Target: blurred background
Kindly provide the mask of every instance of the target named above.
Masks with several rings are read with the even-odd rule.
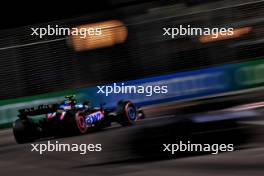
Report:
[[[194,175],[183,169],[196,166],[200,160],[200,171],[207,171],[207,166],[212,166],[207,173],[211,174],[221,169],[224,175],[235,175],[242,166],[246,170],[239,174],[252,175],[259,175],[263,174],[263,141],[262,118],[264,74],[264,1],[250,0],[170,0],[166,1],[158,0],[106,0],[86,3],[63,3],[56,4],[45,2],[38,3],[31,6],[23,3],[16,4],[17,8],[7,12],[1,11],[0,54],[0,128],[8,128],[16,118],[18,109],[44,104],[60,102],[66,94],[76,94],[78,99],[82,100],[89,99],[95,104],[107,101],[108,106],[114,106],[118,99],[128,99],[143,107],[151,120],[144,122],[136,131],[129,129],[90,135],[88,139],[94,140],[100,138],[99,141],[107,145],[111,136],[122,135],[119,140],[125,139],[127,135],[133,135],[135,139],[128,141],[118,141],[116,145],[132,146],[136,148],[136,154],[145,157],[144,151],[150,148],[155,148],[156,143],[149,146],[143,142],[148,139],[160,143],[171,134],[203,133],[220,128],[240,129],[243,123],[243,134],[247,134],[247,140],[240,140],[241,132],[224,134],[208,138],[210,142],[216,142],[226,136],[232,136],[231,142],[237,143],[244,142],[243,148],[254,146],[254,151],[230,155],[225,153],[218,161],[210,156],[204,159],[177,160],[170,163],[166,162],[136,166],[132,164],[130,171],[135,167],[140,168],[138,172],[130,174],[141,175],[146,174],[144,168],[150,170],[168,165],[167,172],[155,172],[161,174],[180,172],[187,175]],[[168,85],[168,94],[145,97],[135,94],[118,94],[107,97],[96,94],[96,86],[123,82],[129,85]],[[68,36],[45,36],[41,38],[31,35],[31,28],[48,27],[46,25],[72,28],[76,27],[105,26],[102,36],[79,39]],[[201,36],[178,36],[174,38],[163,35],[163,28],[172,28],[180,25],[205,28],[213,28],[230,27],[234,28],[234,35],[223,39],[212,39],[203,41]],[[193,119],[200,123],[207,121],[213,122],[232,119],[232,123],[197,127],[199,132],[188,126],[187,131],[173,131],[178,125],[178,119]],[[75,167],[80,175],[86,173],[85,167],[90,167],[96,173],[97,169],[92,160],[90,165],[88,160],[64,154],[63,160],[68,157],[80,165]],[[95,158],[96,163],[107,162],[112,156],[113,151],[120,151],[116,155],[127,160],[133,154],[127,154],[128,148],[118,148],[113,144],[99,162]],[[0,138],[3,154],[7,149],[7,145],[14,145],[11,139],[10,131],[3,130]],[[22,162],[24,148],[20,148],[12,155],[2,154],[3,159],[16,155],[21,156]],[[66,139],[70,142],[84,142],[87,137],[81,137]],[[253,157],[248,161],[255,161],[255,165],[241,162],[249,156]],[[127,167],[120,171],[114,170],[116,174],[127,174]],[[230,165],[222,163],[231,163],[231,155],[238,165]],[[250,118],[250,119],[237,124],[237,119]],[[254,114],[249,115],[243,110],[251,110]],[[229,114],[230,109],[241,114]],[[151,151],[147,154],[147,158],[157,151]],[[73,167],[68,163],[62,166],[69,168]],[[60,158],[57,154],[48,159]],[[7,168],[3,173],[10,173]],[[166,120],[156,120],[162,117]],[[171,135],[168,141],[175,137]],[[50,173],[56,173],[51,168]],[[201,113],[209,114],[204,117]],[[232,126],[235,118],[236,125]],[[138,146],[139,143],[146,147]],[[145,150],[137,150],[141,147]]]
[[[262,49],[263,43],[263,3],[258,1],[175,1],[132,1],[102,1],[102,3],[92,3],[88,6],[79,4],[65,4],[60,7],[46,3],[41,6],[29,9],[27,14],[25,8],[18,8],[16,17],[6,17],[3,13],[2,18],[9,19],[11,23],[4,23],[0,32],[0,48],[1,68],[0,105],[13,105],[11,106],[3,106],[0,113],[1,119],[13,119],[15,115],[14,107],[21,106],[23,102],[54,97],[52,101],[64,94],[73,93],[77,94],[81,97],[90,99],[94,102],[107,101],[123,98],[134,99],[138,97],[120,95],[105,100],[96,95],[92,87],[109,83],[127,81],[160,76],[165,76],[157,79],[164,81],[164,86],[168,82],[175,82],[169,84],[169,95],[150,98],[159,103],[174,100],[180,100],[200,97],[244,89],[259,87],[263,85],[263,53]],[[71,28],[83,26],[88,27],[96,23],[97,27],[104,24],[107,28],[101,37],[88,38],[81,40],[64,36],[46,36],[42,38],[31,34],[33,28],[52,26],[67,27]],[[163,28],[178,27],[179,25],[195,27],[224,28],[232,27],[235,31],[234,35],[224,40],[214,40],[202,42],[199,36],[178,36],[174,39],[163,35]],[[146,102],[151,100],[141,98],[137,103]],[[180,81],[187,77],[192,80]],[[198,72],[187,72],[192,70],[198,70]],[[141,80],[149,83],[154,81]],[[176,73],[187,73],[182,75]]]

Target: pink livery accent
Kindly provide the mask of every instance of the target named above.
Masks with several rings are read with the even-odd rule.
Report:
[[[62,112],[60,118],[60,120],[63,120],[65,116],[66,112]]]
[[[47,113],[47,118],[50,119],[51,119],[57,114],[55,113],[49,113],[48,115]]]

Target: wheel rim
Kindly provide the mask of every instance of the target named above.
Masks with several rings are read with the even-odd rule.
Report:
[[[77,115],[77,124],[78,128],[81,133],[85,133],[87,129],[87,128],[84,117],[81,115]]]
[[[137,116],[136,115],[136,111],[134,106],[130,103],[127,104],[125,110],[126,108],[126,113],[129,120],[133,122],[134,121],[135,121]]]

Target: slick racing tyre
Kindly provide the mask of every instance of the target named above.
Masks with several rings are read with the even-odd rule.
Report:
[[[85,121],[85,117],[82,111],[68,111],[65,115],[64,121],[63,124],[63,131],[62,135],[78,135],[83,134],[87,132],[87,126]]]
[[[81,112],[77,112],[75,116],[75,124],[76,122],[77,131],[79,134],[83,134],[87,132],[87,125],[85,121],[85,117],[83,113]]]
[[[38,132],[37,128],[34,123],[30,119],[22,121],[21,119],[17,119],[13,124],[13,132],[16,142],[22,144],[20,143],[25,143],[32,142],[38,138]]]
[[[119,123],[124,126],[133,125],[137,120],[137,110],[135,106],[132,102],[128,101],[121,101],[119,102],[118,103],[117,108],[117,112],[119,119]]]

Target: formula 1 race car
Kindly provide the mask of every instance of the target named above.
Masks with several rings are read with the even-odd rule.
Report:
[[[60,104],[40,105],[36,108],[32,107],[33,108],[23,109],[19,110],[18,118],[13,124],[13,133],[17,143],[21,143],[32,142],[37,139],[45,137],[83,134],[90,130],[90,131],[107,127],[111,126],[111,122],[117,122],[124,126],[131,125],[135,123],[139,119],[144,118],[144,113],[141,109],[136,107],[132,102],[128,101],[119,101],[116,108],[111,109],[103,108],[104,104],[101,104],[100,107],[90,107],[90,102],[77,103],[76,99],[72,96],[65,96],[65,100]],[[37,122],[34,117],[41,116]]]

